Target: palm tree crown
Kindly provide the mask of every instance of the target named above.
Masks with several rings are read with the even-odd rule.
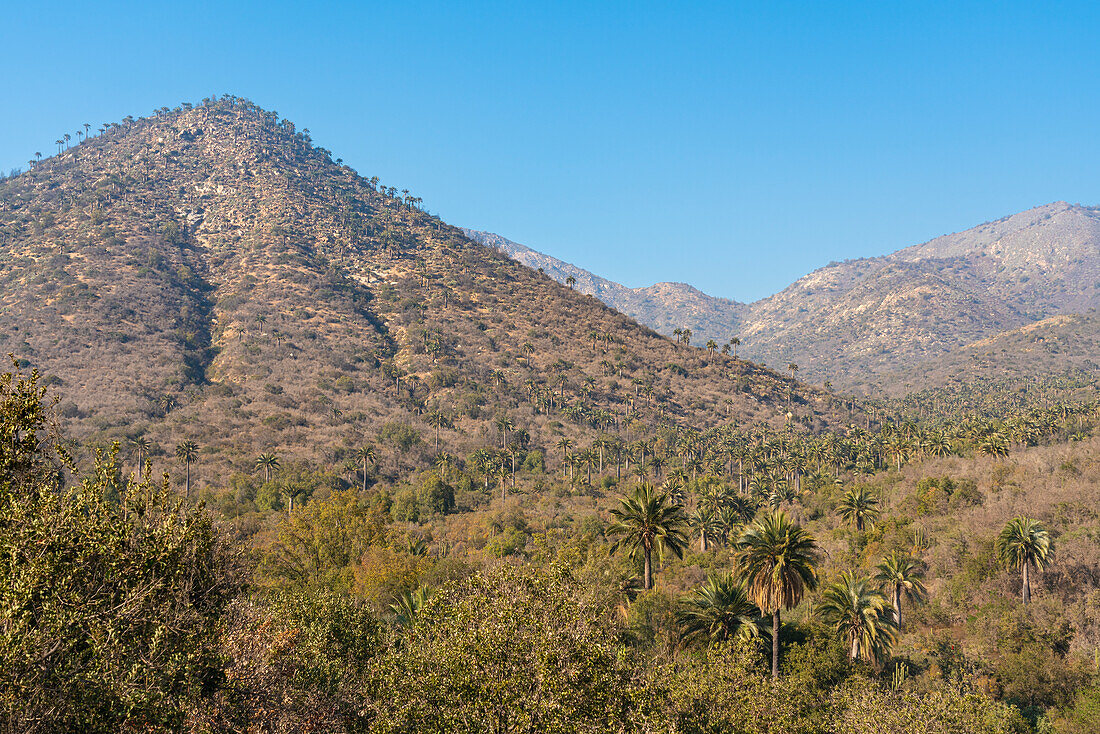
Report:
[[[1053,554],[1053,545],[1049,532],[1036,520],[1026,517],[1016,517],[1007,524],[998,537],[996,547],[999,558],[1005,563],[1022,570],[1022,599],[1025,604],[1030,603],[1030,568],[1033,564],[1038,571],[1042,572]]]
[[[687,522],[682,505],[671,502],[668,493],[656,491],[647,483],[641,483],[631,495],[620,499],[620,506],[610,511],[615,520],[608,528],[608,534],[624,536],[613,545],[612,552],[629,545],[632,560],[641,554],[644,562],[644,579],[643,586],[647,590],[652,588],[652,556],[655,551],[659,561],[667,549],[679,558],[689,542],[684,532]]]
[[[900,632],[901,622],[901,600],[903,596],[916,601],[925,596],[926,590],[922,580],[924,574],[923,563],[907,555],[895,551],[881,561],[876,568],[875,580],[882,589],[888,589],[892,596],[892,603],[894,610],[894,621]]]
[[[686,641],[705,638],[713,642],[724,641],[735,637],[757,637],[760,631],[756,621],[761,612],[749,598],[744,581],[736,578],[730,572],[716,576],[710,576],[706,582],[683,601],[683,607],[676,612],[676,618],[681,627],[682,639]]]
[[[806,592],[817,588],[817,577],[815,568],[818,552],[814,538],[782,511],[775,511],[764,515],[745,529],[737,543],[738,555],[749,596],[763,612],[772,614],[773,629],[772,670],[773,678],[778,678],[778,656],[780,613],[781,609],[791,609],[799,603]]]
[[[826,587],[819,610],[824,620],[847,641],[850,647],[849,656],[851,660],[863,659],[871,661],[880,660],[896,640],[896,627],[892,608],[884,595],[872,587],[869,579],[856,577],[852,572],[844,572],[839,580]]]
[[[867,522],[875,519],[880,513],[878,496],[874,491],[865,485],[857,485],[846,492],[838,506],[839,513],[846,519],[854,524],[857,531],[863,531]]]

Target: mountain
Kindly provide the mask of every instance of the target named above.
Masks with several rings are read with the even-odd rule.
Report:
[[[1094,383],[1100,378],[1100,314],[1093,311],[1085,315],[1067,314],[1055,316],[979,340],[922,363],[917,367],[882,375],[872,387],[877,394],[899,397],[919,389],[930,389],[977,382],[1010,381],[1016,384],[1034,383],[1041,375],[1075,375]]]
[[[723,344],[738,333],[740,320],[746,310],[746,305],[732,300],[710,296],[687,284],[664,282],[641,288],[631,288],[595,275],[588,271],[492,233],[464,228],[464,234],[474,240],[506,254],[526,266],[544,272],[556,281],[565,284],[570,277],[575,278],[574,289],[596,298],[667,336],[673,335],[674,330],[688,325],[694,330],[696,343],[705,343],[709,338]]]
[[[249,470],[257,452],[277,449],[283,457],[349,459],[356,447],[377,440],[390,468],[419,467],[441,449],[461,453],[501,442],[500,417],[526,433],[532,445],[550,452],[559,438],[680,426],[703,429],[731,419],[782,424],[793,418],[811,425],[831,418],[831,396],[741,360],[674,343],[607,306],[472,240],[420,208],[418,199],[362,177],[313,144],[307,132],[241,98],[224,97],[117,124],[0,184],[0,350],[40,370],[65,398],[58,409],[73,421],[75,437],[98,441],[147,436],[164,451],[186,437],[200,443],[208,465]]]
[[[935,361],[971,343],[1060,314],[1083,313],[1100,305],[1100,209],[1056,202],[883,256],[829,264],[803,277],[779,293],[747,305],[699,294],[688,300],[678,294],[689,288],[644,290],[650,300],[643,309],[629,305],[629,289],[604,281],[591,292],[666,334],[674,328],[691,328],[698,341],[735,335],[742,341],[742,352],[751,359],[775,365],[798,364],[802,377],[819,382],[829,381],[848,390],[871,392],[882,383],[882,377],[908,369],[918,370],[927,360]],[[536,262],[545,256],[521,252],[515,256],[523,262]],[[554,264],[549,273],[570,273],[571,266]],[[592,276],[574,275],[579,283],[597,282]]]

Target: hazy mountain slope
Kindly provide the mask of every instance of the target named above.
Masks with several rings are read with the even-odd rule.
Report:
[[[898,397],[918,388],[925,389],[978,380],[1034,380],[1037,376],[1064,373],[1085,373],[1100,377],[1100,314],[1093,312],[1085,315],[1060,315],[981,339],[935,359],[927,360],[917,367],[883,375],[868,385],[868,391]]]
[[[698,335],[713,335],[715,330],[741,338],[744,356],[772,365],[799,364],[801,377],[820,382],[829,381],[846,389],[864,390],[883,383],[879,378],[938,359],[974,341],[1058,314],[1082,312],[1100,305],[1100,209],[1057,202],[911,247],[887,256],[832,263],[809,274],[777,294],[747,305],[705,296],[687,300],[653,286],[646,308],[623,306],[644,322],[669,334],[673,328],[688,326]],[[554,261],[556,272],[577,276],[578,284],[594,282],[593,293],[609,302],[624,303],[630,290]],[[545,257],[503,240],[521,262],[542,263]],[[919,381],[920,369],[912,374]]]
[[[596,298],[667,336],[671,336],[676,328],[690,327],[693,332],[693,343],[704,345],[709,338],[723,344],[738,334],[742,315],[747,307],[737,301],[710,296],[687,284],[664,282],[641,288],[631,288],[595,275],[588,271],[492,233],[468,229],[463,229],[468,237],[498,250],[529,267],[544,272],[559,283],[566,283],[569,277],[575,278],[574,289]]]
[[[829,396],[737,359],[677,345],[604,305],[473,241],[417,207],[417,202],[337,164],[291,124],[243,100],[227,98],[116,126],[14,178],[0,181],[0,352],[11,352],[59,381],[80,435],[104,439],[145,433],[166,448],[187,436],[226,461],[247,462],[260,450],[276,449],[286,457],[324,452],[337,460],[380,433],[391,464],[409,452],[433,452],[437,433],[441,447],[460,452],[499,441],[495,418],[503,415],[531,435],[532,444],[549,450],[558,436],[624,428],[635,420],[707,427],[728,419],[785,423],[789,391],[794,415],[807,423],[830,417]],[[428,421],[435,410],[450,420],[436,428]],[[403,439],[405,426],[419,432],[419,442]]]

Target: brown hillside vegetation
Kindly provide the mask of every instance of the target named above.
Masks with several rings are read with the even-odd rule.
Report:
[[[145,435],[166,447],[188,437],[210,455],[249,462],[259,450],[276,450],[285,456],[345,456],[388,424],[410,427],[418,433],[401,445],[434,443],[458,451],[498,441],[493,419],[503,416],[530,434],[532,444],[549,447],[556,437],[594,429],[629,431],[632,424],[680,423],[704,428],[725,421],[797,422],[810,427],[837,417],[826,394],[731,357],[673,343],[599,303],[474,242],[420,208],[419,199],[363,178],[312,144],[307,131],[240,99],[226,97],[115,125],[0,185],[0,351],[12,353],[62,385],[75,437],[101,440]]]

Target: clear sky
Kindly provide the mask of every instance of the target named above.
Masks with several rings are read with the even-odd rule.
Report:
[[[1100,204],[1100,11],[1095,2],[753,2],[749,3],[557,2],[267,2],[4,3],[0,17],[0,168],[24,167],[36,150],[48,155],[62,133],[221,93],[242,95],[310,130],[314,140],[364,174],[423,197],[426,207],[454,224],[492,231],[629,285],[685,280],[712,294],[748,301],[767,295],[827,261],[880,254],[1053,200]]]

